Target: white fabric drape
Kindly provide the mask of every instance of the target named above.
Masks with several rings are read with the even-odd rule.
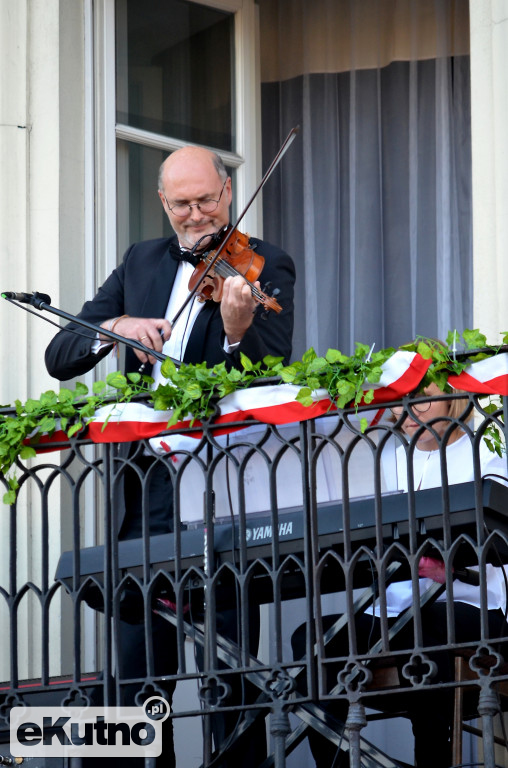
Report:
[[[266,166],[293,124],[300,124],[301,132],[263,192],[265,238],[281,244],[295,259],[297,266],[297,312],[294,357],[313,345],[320,354],[335,346],[350,354],[356,341],[383,347],[402,344],[418,334],[443,337],[449,329],[472,327],[472,262],[470,112],[467,0],[404,0],[316,0],[312,3],[290,0],[260,0],[262,81],[263,153]]]

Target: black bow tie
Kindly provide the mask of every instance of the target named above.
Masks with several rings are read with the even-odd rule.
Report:
[[[191,253],[191,251],[186,249],[182,249],[178,243],[179,242],[174,242],[169,245],[169,250],[171,257],[178,261],[185,261],[196,267],[200,260],[199,256]]]

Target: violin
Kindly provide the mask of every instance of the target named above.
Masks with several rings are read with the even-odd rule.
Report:
[[[218,245],[222,239],[220,252],[217,256],[217,249],[207,251],[202,257],[190,278],[188,288],[202,302],[209,300],[220,302],[222,298],[224,280],[229,276],[241,275],[249,285],[253,298],[267,310],[272,310],[279,314],[282,308],[273,296],[269,296],[253,284],[259,276],[263,268],[265,260],[263,256],[249,246],[249,236],[240,232],[228,225],[214,237],[214,245]]]

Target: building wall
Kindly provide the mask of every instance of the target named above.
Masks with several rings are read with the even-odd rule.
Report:
[[[0,266],[0,289],[30,292],[35,290],[49,294],[54,305],[69,309],[79,305],[83,296],[84,266],[83,252],[84,232],[83,169],[84,144],[83,23],[83,3],[54,0],[0,0],[0,162],[3,183],[0,188],[0,228],[2,243]],[[56,386],[45,371],[42,352],[55,330],[50,325],[2,301],[0,305],[0,320],[3,330],[0,341],[0,356],[3,372],[0,388],[0,403],[7,404]]]
[[[0,235],[2,246],[0,261],[0,290],[27,292],[37,291],[49,294],[54,305],[71,309],[84,298],[84,260],[83,256],[84,226],[83,181],[84,177],[83,102],[83,3],[63,0],[0,0],[0,163],[2,183],[0,187]],[[43,351],[56,329],[43,321],[37,309],[35,317],[4,301],[0,301],[0,318],[2,333],[0,337],[0,403],[9,404],[56,387],[44,366]],[[17,527],[18,577],[21,583],[32,578],[38,584],[41,568],[41,520],[39,499],[24,489],[20,492],[16,516]],[[37,651],[40,612],[28,598],[19,613],[21,675],[28,678],[38,674],[40,663]],[[51,504],[50,569],[53,573],[62,545],[59,503]],[[50,644],[53,674],[58,674],[62,651],[59,640]],[[0,516],[0,540],[8,545],[11,535],[9,515]],[[0,559],[0,583],[8,585],[8,558],[6,550]],[[9,678],[8,657],[4,652],[0,657],[0,680]],[[54,626],[60,625],[59,608],[55,602]]]

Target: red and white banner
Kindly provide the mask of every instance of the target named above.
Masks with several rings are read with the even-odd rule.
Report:
[[[218,416],[213,420],[215,425],[226,425],[221,429],[214,429],[214,434],[222,434],[240,428],[243,422],[254,419],[267,424],[285,424],[315,418],[324,414],[332,408],[326,389],[314,393],[314,405],[305,406],[295,400],[300,387],[289,385],[271,385],[266,387],[255,387],[235,392],[218,401]],[[88,435],[95,442],[121,442],[153,437],[167,430],[167,425],[172,415],[172,411],[155,411],[149,407],[135,402],[104,407],[98,410],[93,421],[89,424]],[[178,431],[190,427],[192,421],[190,417],[172,426],[171,431]],[[200,437],[201,433],[197,428],[202,425],[197,419],[191,426],[196,427],[195,437]]]
[[[484,394],[508,396],[508,353],[503,353],[474,363],[464,370],[460,375],[456,376],[451,375],[448,379],[448,383],[456,389],[461,389],[466,391],[480,394]]]
[[[236,391],[218,402],[218,416],[214,421],[214,425],[225,425],[213,434],[223,434],[242,428],[242,424],[248,420],[256,420],[266,424],[283,425],[319,417],[335,409],[324,389],[315,391],[312,395],[314,403],[306,407],[295,399],[301,387],[287,384],[254,387]],[[96,443],[113,442],[124,442],[152,438],[166,431],[172,415],[171,411],[156,411],[146,405],[138,403],[113,404],[99,409],[88,425],[87,436]],[[414,352],[398,351],[384,364],[380,381],[374,385],[365,383],[364,390],[374,389],[374,398],[370,405],[376,413],[368,415],[375,420],[377,408],[383,404],[397,399],[416,389],[430,366],[432,360],[426,360]],[[501,354],[470,365],[460,376],[450,376],[449,382],[452,387],[483,394],[508,395],[508,354]],[[190,427],[193,420],[189,417],[170,428],[173,433]],[[48,442],[56,441],[57,432],[52,437],[43,436],[40,441],[48,451]],[[196,421],[191,425],[197,429],[192,435],[200,437],[200,422]]]
[[[415,352],[411,352],[399,350],[383,364],[381,377],[379,383],[372,385],[365,384],[364,389],[374,389],[374,397],[373,404],[385,403],[399,398],[416,389],[433,361],[425,359]]]
[[[267,424],[282,425],[320,417],[334,408],[325,389],[317,390],[312,394],[313,404],[309,406],[303,405],[295,399],[301,387],[288,384],[257,386],[236,391],[218,402],[219,415],[214,421],[215,425],[227,425],[222,429],[214,430],[214,434],[223,434],[241,426],[246,420],[256,420]],[[89,436],[95,442],[121,442],[153,437],[166,429],[172,412],[160,412],[136,403],[109,406],[99,409],[89,427]],[[374,385],[365,384],[365,390],[374,388],[373,406],[396,399],[417,387],[431,363],[413,352],[398,351],[384,365],[380,381]],[[173,432],[190,426],[190,417],[172,427]],[[196,421],[193,426],[200,427],[200,422]],[[199,437],[200,433],[196,431],[195,436]]]

